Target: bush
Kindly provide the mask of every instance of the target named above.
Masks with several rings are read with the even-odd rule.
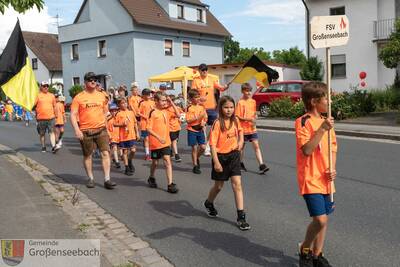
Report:
[[[292,101],[289,97],[284,97],[273,101],[270,105],[269,108],[269,115],[270,117],[291,118],[296,118],[302,115],[305,111],[303,102],[301,101],[294,103]]]
[[[83,91],[83,87],[80,85],[76,85],[72,86],[69,90],[69,94],[71,97],[72,98],[73,98],[79,93]]]

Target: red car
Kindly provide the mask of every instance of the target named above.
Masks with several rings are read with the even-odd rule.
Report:
[[[262,87],[257,89],[257,91],[253,94],[252,98],[256,101],[257,109],[260,113],[261,116],[266,117],[269,111],[269,106],[271,102],[279,98],[286,97],[290,97],[294,103],[301,99],[301,91],[302,85],[310,81],[298,80],[287,80],[289,81],[276,82],[272,82],[268,88]]]

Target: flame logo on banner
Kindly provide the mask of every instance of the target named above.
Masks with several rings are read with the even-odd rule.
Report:
[[[346,24],[343,18],[341,18],[340,28],[342,29],[342,30],[346,28],[347,25]]]

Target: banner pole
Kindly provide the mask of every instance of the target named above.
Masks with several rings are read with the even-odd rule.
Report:
[[[331,118],[332,114],[331,109],[331,54],[330,47],[327,47],[326,50],[326,82],[328,90],[328,97],[327,95],[328,101],[328,113],[327,111],[328,118]],[[330,174],[333,170],[332,154],[331,135],[331,130],[329,130],[328,133],[328,149],[329,169]],[[332,203],[334,200],[333,187],[334,189],[334,183],[332,180],[330,183],[330,199]]]

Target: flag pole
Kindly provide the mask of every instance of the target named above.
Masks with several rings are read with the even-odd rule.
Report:
[[[327,47],[326,50],[326,78],[326,82],[328,90],[328,110],[327,114],[329,120],[331,117],[331,54],[330,47]],[[331,130],[329,130],[328,133],[328,150],[329,168],[329,172],[332,173],[333,169],[332,155],[331,134]],[[334,189],[334,183],[332,180],[330,183],[330,199],[332,203],[334,200],[333,187]]]

